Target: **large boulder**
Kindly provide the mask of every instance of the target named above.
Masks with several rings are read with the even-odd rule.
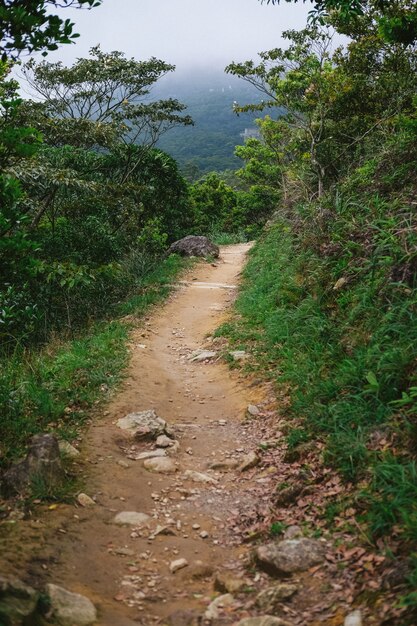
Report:
[[[97,612],[95,607],[89,599],[79,594],[70,592],[63,588],[53,584],[47,584],[46,590],[50,606],[50,613],[52,622],[58,626],[89,626],[97,621]]]
[[[304,571],[324,560],[325,549],[322,543],[317,540],[306,538],[298,538],[296,539],[289,539],[270,543],[257,548],[255,555],[258,564],[263,570],[272,575],[283,576],[287,576],[299,571]]]
[[[6,626],[20,626],[25,623],[27,618],[31,617],[35,612],[40,594],[34,589],[25,584],[17,578],[0,576],[0,624]]]
[[[205,236],[198,236],[190,235],[173,243],[168,250],[168,254],[176,253],[182,256],[188,256],[205,257],[212,256],[218,259],[219,255],[219,247],[212,242]]]
[[[30,491],[31,485],[36,481],[42,485],[42,489],[47,492],[62,483],[65,475],[62,465],[58,440],[52,434],[39,434],[32,437],[30,441],[27,455],[25,459],[14,464],[4,475],[3,481],[6,494],[24,494]]]

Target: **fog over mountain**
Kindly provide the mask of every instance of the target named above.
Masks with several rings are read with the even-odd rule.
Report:
[[[86,55],[90,47],[100,43],[104,50],[122,50],[129,56],[142,59],[154,56],[177,65],[178,71],[182,72],[188,68],[203,67],[219,71],[232,60],[243,60],[255,56],[258,51],[278,46],[282,43],[281,34],[285,29],[301,28],[305,25],[307,13],[311,7],[309,3],[291,4],[284,2],[279,6],[269,6],[256,0],[105,0],[101,6],[90,11],[70,9],[62,10],[62,15],[73,20],[81,36],[73,46],[63,46],[57,52],[47,56],[52,60],[62,59],[65,63]]]

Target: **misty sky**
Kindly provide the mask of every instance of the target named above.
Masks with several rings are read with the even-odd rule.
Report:
[[[78,57],[86,56],[90,47],[100,42],[104,51],[120,50],[137,59],[144,59],[154,56],[176,65],[179,72],[202,66],[221,71],[228,62],[255,58],[257,52],[275,47],[282,43],[281,31],[292,28],[299,29],[304,27],[311,4],[287,4],[284,0],[280,6],[262,5],[259,0],[104,0],[101,7],[91,10],[63,10],[62,15],[71,18],[76,24],[76,30],[81,35],[76,44],[63,46],[55,53],[48,55],[48,61],[62,60],[66,65]]]

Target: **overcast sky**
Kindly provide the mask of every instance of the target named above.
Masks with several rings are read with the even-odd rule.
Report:
[[[201,66],[222,70],[228,62],[255,58],[257,52],[279,46],[282,41],[281,36],[282,31],[293,28],[298,29],[304,27],[311,4],[281,2],[281,6],[268,6],[257,0],[103,0],[102,6],[91,10],[65,10],[61,13],[76,22],[76,30],[81,35],[76,44],[63,46],[55,53],[48,55],[49,60],[61,60],[67,64],[79,57],[86,56],[90,47],[100,42],[104,51],[120,50],[131,56],[141,60],[154,56],[176,65],[179,71]]]

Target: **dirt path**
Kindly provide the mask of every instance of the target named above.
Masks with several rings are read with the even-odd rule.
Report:
[[[213,592],[212,575],[215,569],[240,571],[244,549],[235,544],[228,520],[236,514],[236,508],[251,507],[247,489],[247,474],[237,483],[235,471],[221,472],[207,469],[212,462],[226,459],[239,460],[251,449],[243,420],[248,403],[256,401],[221,361],[194,363],[189,358],[193,351],[207,345],[207,337],[222,321],[226,309],[234,299],[238,279],[249,245],[223,247],[220,263],[198,265],[164,307],[149,319],[144,327],[133,332],[131,363],[127,379],[107,409],[105,417],[95,422],[83,444],[83,455],[89,467],[85,491],[98,502],[94,507],[73,510],[70,519],[67,510],[47,551],[53,556],[47,566],[48,579],[89,597],[98,606],[101,626],[124,626],[157,623],[179,610],[194,610],[201,616]],[[174,457],[178,472],[168,475],[148,472],[141,461],[128,459],[155,446],[143,443],[134,444],[114,422],[128,413],[153,409],[172,426],[181,446]],[[148,514],[152,518],[143,528],[119,527],[110,522],[121,511],[134,511]],[[209,473],[216,482],[207,484],[197,483],[184,476],[186,469]],[[170,572],[170,562],[181,558],[187,559],[189,565],[175,574]],[[157,526],[167,526],[162,534],[154,535]]]

